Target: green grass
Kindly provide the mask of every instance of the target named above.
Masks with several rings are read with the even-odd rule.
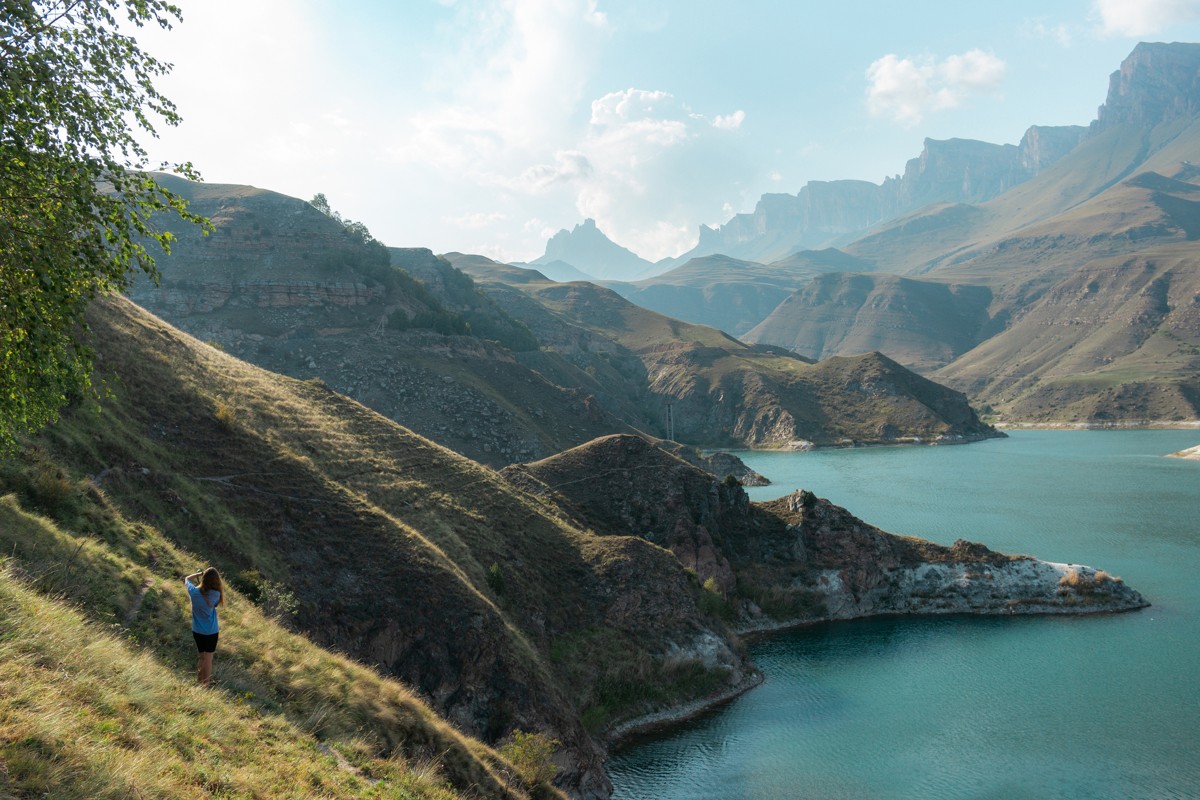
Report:
[[[593,752],[577,700],[593,693],[593,682],[631,662],[665,666],[667,642],[684,640],[707,623],[687,592],[673,601],[669,617],[629,612],[628,591],[683,579],[672,554],[636,538],[597,536],[578,529],[560,512],[516,490],[494,471],[462,458],[314,382],[296,381],[264,372],[180,334],[119,300],[93,315],[101,374],[113,393],[98,410],[84,402],[0,467],[0,553],[14,555],[36,590],[64,596],[186,681],[195,667],[180,577],[210,563],[221,569],[231,588],[215,670],[219,689],[324,741],[371,760],[436,761],[450,787],[494,797],[512,788],[511,769],[488,747],[452,729],[436,712],[451,716],[470,734],[497,744],[516,727],[560,740],[568,753]],[[294,594],[299,602],[286,630],[238,592],[238,575],[251,573]],[[551,643],[606,624],[612,626],[612,647],[587,653],[590,669],[580,671],[549,658]],[[493,563],[503,577],[503,594],[487,582]],[[428,703],[376,669],[410,682]],[[350,653],[375,669],[333,653]]]
[[[218,690],[206,694],[224,704],[234,704],[252,719],[272,719],[314,746],[323,741],[359,755],[367,770],[400,776],[407,761],[422,765],[421,772],[445,772],[432,786],[441,792],[443,779],[461,787],[477,785],[482,795],[502,796],[505,782],[494,767],[501,761],[487,748],[458,734],[405,688],[344,657],[331,654],[262,615],[253,604],[227,587],[230,602],[222,607],[223,632],[216,672]],[[176,549],[153,529],[129,524],[99,502],[89,513],[98,524],[92,535],[75,535],[44,517],[22,509],[15,494],[0,498],[0,547],[11,555],[6,575],[10,584],[20,574],[19,589],[69,601],[78,609],[50,615],[43,632],[67,650],[78,637],[72,619],[101,638],[98,649],[113,648],[111,670],[130,669],[140,674],[153,667],[158,684],[169,677],[175,684],[190,685],[195,660],[186,598],[178,578],[199,560]],[[104,538],[125,540],[154,557],[155,569],[133,563],[102,543]],[[167,714],[158,698],[143,703],[146,713]],[[148,728],[144,738],[153,744],[156,736],[170,734],[168,728]],[[166,688],[153,697],[169,697],[174,688]],[[93,713],[84,707],[69,713],[86,716]],[[59,697],[64,709],[71,702]],[[229,796],[258,796],[235,792]],[[416,796],[453,796],[448,793]],[[285,792],[263,796],[289,796]]]
[[[31,589],[20,568],[9,561],[0,572],[0,761],[5,766],[3,788],[16,797],[53,797],[57,800],[123,800],[134,797],[323,798],[426,798],[442,800],[459,797],[433,769],[411,769],[402,758],[375,758],[359,770],[321,746],[319,739],[280,714],[269,712],[228,691],[203,689],[121,635],[111,633],[82,612]]]

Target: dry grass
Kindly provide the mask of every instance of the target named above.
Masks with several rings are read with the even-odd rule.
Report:
[[[269,714],[224,692],[202,689],[118,636],[104,632],[77,610],[41,596],[8,565],[0,575],[0,745],[9,790],[19,797],[52,796],[58,800],[149,797],[164,798],[205,796],[271,798],[429,798],[443,800],[458,797],[435,775],[417,773],[396,762],[377,761],[368,774],[343,767],[335,757],[322,753],[316,740],[279,714]]]
[[[1077,569],[1069,569],[1059,580],[1059,594],[1065,594],[1073,591],[1080,595],[1089,596],[1110,591],[1115,584],[1123,583],[1121,578],[1112,576],[1102,569],[1089,574]]]
[[[33,792],[43,782],[81,780],[115,788],[96,797],[174,796],[168,777],[182,773],[195,785],[231,791],[229,796],[284,797],[373,796],[453,797],[448,785],[476,786],[481,796],[506,796],[507,789],[494,752],[454,731],[406,688],[353,661],[328,652],[270,620],[234,591],[222,609],[223,633],[216,673],[218,690],[198,693],[190,687],[194,653],[188,639],[187,606],[177,578],[198,560],[176,549],[157,532],[113,518],[107,535],[140,538],[143,546],[155,553],[158,571],[132,563],[92,536],[76,536],[48,520],[21,508],[15,495],[0,498],[0,549],[12,554],[3,586],[22,602],[7,606],[5,627],[24,623],[19,613],[38,611],[32,634],[2,641],[25,641],[16,651],[0,650],[1,692],[48,727],[24,734],[28,724],[2,739],[18,744],[18,762]],[[408,787],[399,795],[367,783],[347,784],[345,770],[331,769],[326,756],[315,757],[312,789],[296,795],[282,778],[277,792],[262,772],[303,759],[289,750],[274,752],[271,748],[244,760],[227,736],[211,736],[214,764],[244,764],[234,774],[200,762],[192,772],[168,765],[202,747],[177,729],[200,712],[171,709],[175,693],[184,698],[207,698],[226,718],[229,707],[258,727],[251,731],[236,730],[229,736],[251,749],[256,738],[306,741],[310,750],[322,741],[356,755],[360,773]],[[81,749],[68,758],[57,751],[70,722],[94,719],[101,733],[108,732],[144,757],[118,759],[107,751],[108,739],[72,741]],[[153,719],[109,719],[96,709],[132,709]],[[74,602],[82,612],[39,598],[36,592]],[[31,663],[46,671],[42,678],[19,681]],[[409,762],[419,768],[409,776]]]

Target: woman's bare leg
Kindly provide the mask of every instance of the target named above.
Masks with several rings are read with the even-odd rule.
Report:
[[[214,653],[210,652],[199,652],[197,671],[197,682],[202,685],[209,685],[211,682],[213,659]]]

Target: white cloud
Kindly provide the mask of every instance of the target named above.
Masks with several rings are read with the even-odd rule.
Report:
[[[453,217],[444,217],[443,221],[458,227],[477,229],[485,228],[508,219],[508,215],[502,212],[476,212]]]
[[[741,163],[736,141],[725,133],[738,127],[746,116],[742,110],[710,117],[696,111],[667,91],[631,88],[607,93],[592,102],[588,131],[575,147],[585,156],[592,171],[573,182],[576,208],[582,217],[591,217],[615,241],[652,260],[682,252],[695,243],[694,220],[714,217],[731,186],[740,178],[730,166]]]
[[[592,175],[592,167],[586,155],[576,150],[555,152],[555,164],[541,164],[530,167],[523,172],[516,181],[503,181],[511,188],[536,192],[543,191],[557,184],[580,180]]]
[[[455,7],[458,18],[453,33],[460,43],[457,55],[438,65],[437,78],[426,87],[431,96],[448,98],[403,119],[388,150],[399,164],[423,164],[497,183],[496,174],[519,174],[531,160],[550,156],[554,149],[560,149],[572,116],[583,95],[583,87],[610,29],[605,15],[597,11],[595,0],[564,0],[550,4],[539,0],[509,0],[501,4],[459,2]]]
[[[1043,18],[1026,19],[1021,26],[1021,32],[1025,37],[1037,39],[1052,39],[1063,47],[1071,47],[1074,38],[1070,28],[1065,24],[1061,23],[1055,24]]]
[[[588,0],[587,7],[584,17],[587,22],[595,27],[602,29],[607,29],[610,27],[607,14],[597,10],[597,0]]]
[[[717,115],[714,119],[712,124],[715,128],[727,130],[734,130],[739,129],[746,116],[744,110],[738,110],[729,115]]]
[[[1093,14],[1098,20],[1102,35],[1110,36],[1137,37],[1158,33],[1173,24],[1185,22],[1200,18],[1200,0],[1093,0]]]
[[[600,126],[616,126],[640,120],[648,120],[661,116],[675,116],[686,113],[670,92],[630,88],[626,90],[611,92],[592,102],[590,124]]]
[[[928,58],[917,61],[888,54],[872,63],[867,71],[868,82],[867,103],[869,112],[877,116],[886,116],[906,125],[915,125],[928,113],[961,106],[971,95],[993,92],[999,87],[1006,70],[1005,62],[994,55],[978,49],[973,49],[958,55],[953,55],[940,62]]]

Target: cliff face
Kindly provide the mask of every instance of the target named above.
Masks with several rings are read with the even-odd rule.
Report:
[[[824,607],[824,619],[844,619],[880,614],[906,613],[917,614],[966,613],[997,614],[1077,613],[1131,610],[1149,605],[1141,594],[1103,571],[1081,565],[1052,564],[1024,556],[1007,556],[961,538],[950,548],[915,539],[891,536],[853,517],[848,511],[801,490],[762,507],[784,520],[791,535],[793,557],[805,567],[808,581]]]
[[[875,225],[933,203],[978,203],[991,199],[1038,174],[1076,146],[1088,132],[1083,126],[1032,126],[1017,145],[999,145],[966,139],[926,140],[922,153],[907,163],[903,175],[886,179],[882,184],[859,181],[808,182],[797,195],[764,194],[752,214],[739,214],[718,229],[701,226],[698,246],[673,262],[678,264],[698,256],[715,253],[761,261],[779,260],[798,250],[827,246],[845,241]]]
[[[1026,131],[1019,145],[999,145],[972,140],[954,139],[943,141],[927,139],[922,155],[908,162],[902,178],[885,180],[882,190],[885,195],[893,195],[891,217],[931,204],[945,202],[977,203],[986,201],[1031,178],[1063,156],[1081,141],[1088,129],[1081,126],[1046,127],[1034,126]]]
[[[1099,108],[1092,130],[1098,132],[1117,125],[1128,124],[1150,127],[1177,119],[1195,117],[1200,111],[1200,44],[1164,43],[1139,43],[1110,78],[1110,85],[1106,103]]]

